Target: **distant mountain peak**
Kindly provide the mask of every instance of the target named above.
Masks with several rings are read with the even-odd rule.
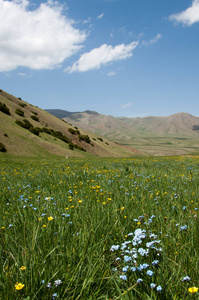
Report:
[[[99,113],[98,112],[89,110],[85,110],[84,113],[85,113],[93,115],[99,115]]]

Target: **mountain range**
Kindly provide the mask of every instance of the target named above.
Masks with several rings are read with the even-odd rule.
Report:
[[[83,112],[71,112],[59,109],[49,109],[43,110],[18,97],[16,97],[0,89],[0,155],[6,157],[12,156],[35,157],[65,156],[90,158],[95,157],[128,157],[138,155],[160,156],[165,155],[199,155],[199,117],[194,116],[187,113],[178,113],[170,116],[162,117],[152,117],[154,116],[132,118],[120,117],[115,117],[88,110]]]
[[[138,150],[140,153],[150,155],[176,155],[197,154],[199,151],[199,118],[190,114],[182,112],[168,116],[154,116],[130,118],[124,117],[115,117],[108,115],[99,114],[98,112],[88,110],[83,112],[70,112],[59,109],[47,109],[48,112],[66,121],[74,126],[78,126],[85,130],[101,136],[117,143],[125,145],[127,147],[132,147]]]

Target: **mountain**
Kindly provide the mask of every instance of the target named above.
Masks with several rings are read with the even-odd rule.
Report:
[[[89,133],[82,129],[74,127],[67,122],[54,116],[46,111],[32,105],[27,102],[8,93],[0,89],[0,155],[8,156],[47,157],[52,156],[50,155],[80,157],[93,157],[97,156],[104,157],[121,157],[133,156],[136,152],[136,150],[119,145],[106,139],[92,133]]]
[[[152,117],[154,116],[132,118],[120,117],[116,117],[105,115],[90,111],[78,112],[70,112],[62,110],[59,110],[63,119],[68,122],[69,122],[75,126],[79,126],[83,129],[102,136],[120,144],[121,144],[135,148],[143,153],[153,155],[168,155],[191,154],[197,154],[199,150],[199,118],[187,113],[178,113],[170,116],[162,117]],[[56,110],[46,110],[52,114],[56,116]]]

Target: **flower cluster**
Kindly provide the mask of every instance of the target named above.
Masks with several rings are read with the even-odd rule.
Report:
[[[126,281],[134,279],[137,284],[143,282],[150,285],[151,289],[155,289],[159,292],[162,292],[162,287],[154,282],[156,275],[156,271],[158,267],[162,249],[159,245],[162,240],[158,240],[156,235],[149,230],[144,230],[138,227],[134,232],[127,235],[130,239],[126,241],[120,245],[112,245],[110,249],[111,252],[117,253],[118,257],[114,260],[117,262],[117,268],[113,268],[113,271],[119,273],[119,279]],[[153,216],[147,224],[149,224],[155,216]],[[157,257],[159,259],[153,259]]]

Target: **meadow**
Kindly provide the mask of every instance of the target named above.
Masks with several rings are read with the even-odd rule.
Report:
[[[6,159],[1,158],[0,163],[0,264],[0,299],[21,299],[25,300],[40,299],[105,299],[109,300],[124,299],[199,299],[199,279],[198,275],[199,227],[198,219],[199,197],[198,193],[199,181],[199,157],[164,157],[142,158],[136,157],[120,159],[56,159],[52,160]]]

